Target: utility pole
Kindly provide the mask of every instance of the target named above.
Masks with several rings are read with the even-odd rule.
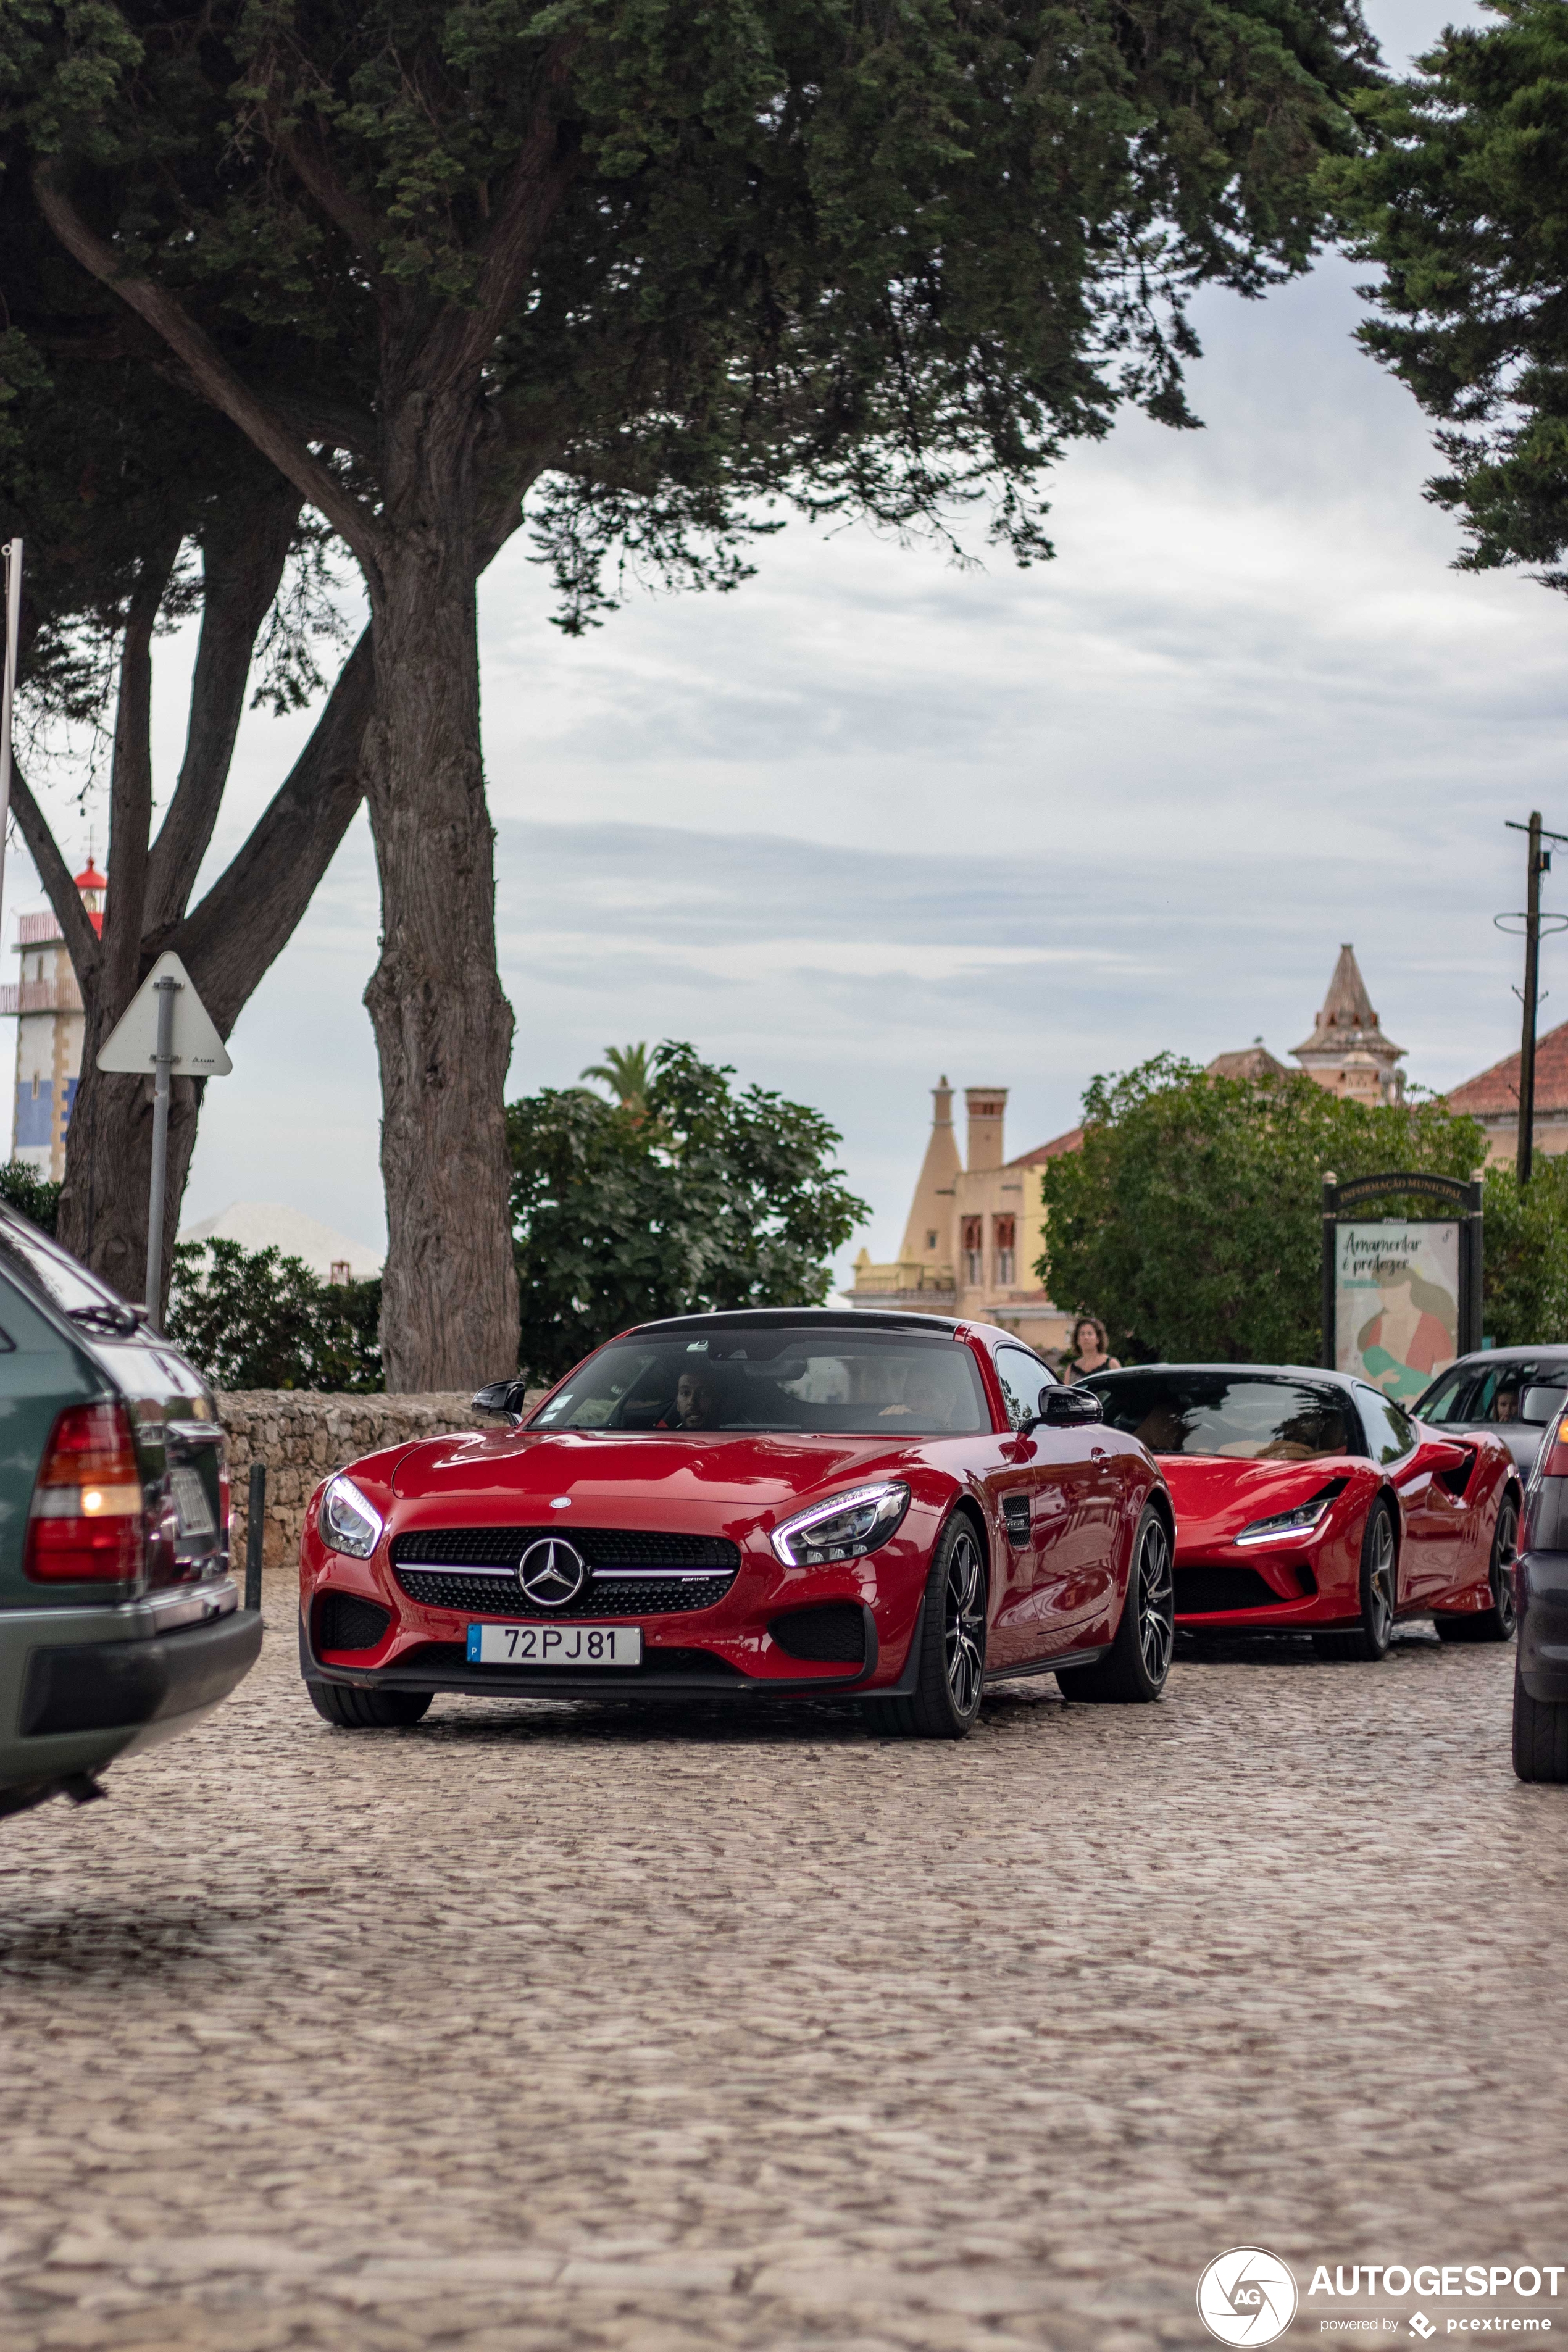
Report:
[[[9,805],[15,699],[19,643],[23,541],[15,537],[0,550],[5,561],[5,626],[3,677],[0,681],[0,903],[3,903],[5,830]]]
[[[1505,820],[1509,829],[1525,831],[1528,836],[1527,903],[1523,916],[1525,945],[1524,985],[1521,993],[1522,1019],[1516,1174],[1521,1187],[1529,1182],[1532,1166],[1535,1088],[1536,1034],[1539,994],[1539,950],[1542,928],[1540,877],[1551,869],[1552,852],[1542,847],[1543,839],[1560,842],[1568,836],[1544,831],[1541,813],[1532,811],[1527,825]],[[1561,918],[1548,918],[1550,928],[1561,928]],[[1520,918],[1499,919],[1511,924]]]
[[[1535,1082],[1535,1055],[1538,1004],[1540,920],[1540,883],[1543,862],[1549,869],[1551,852],[1542,852],[1542,815],[1533,811],[1529,819],[1524,982],[1516,1171],[1521,1188],[1528,1182],[1531,1174]]]

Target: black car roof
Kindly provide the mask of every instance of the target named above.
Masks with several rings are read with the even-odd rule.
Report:
[[[805,1325],[826,1328],[886,1328],[951,1335],[960,1328],[956,1318],[909,1312],[818,1307],[773,1307],[717,1311],[655,1320],[630,1328],[639,1333],[757,1328]]]

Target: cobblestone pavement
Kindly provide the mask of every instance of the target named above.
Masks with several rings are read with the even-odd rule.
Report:
[[[1193,2296],[1202,2264],[1237,2242],[1273,2247],[1307,2280],[1316,2262],[1565,2260],[1568,1790],[1520,1787],[1507,1757],[1510,1654],[1405,1639],[1381,1667],[1320,1666],[1296,1646],[1180,1663],[1157,1708],[1066,1706],[1046,1683],[996,1696],[963,1747],[886,1744],[855,1718],[447,1700],[417,1732],[345,1736],[317,1722],[295,1677],[291,1620],[277,1602],[263,1665],[198,1734],[110,1774],[111,1801],[75,1813],[58,1804],[0,1830],[0,2341],[8,2352],[105,2347],[531,2352],[531,2347],[1133,2347],[1202,2343]],[[1292,2333],[1322,2343],[1319,2306]]]

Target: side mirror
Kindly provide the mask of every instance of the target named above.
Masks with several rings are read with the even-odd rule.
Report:
[[[1568,1393],[1561,1387],[1543,1385],[1531,1385],[1524,1391],[1520,1405],[1519,1418],[1522,1423],[1534,1426],[1542,1426],[1555,1417],[1568,1400]]]
[[[1100,1398],[1093,1391],[1079,1387],[1061,1386],[1042,1391],[1039,1399],[1040,1409],[1024,1423],[1023,1434],[1040,1425],[1058,1427],[1103,1421],[1103,1408]]]
[[[521,1410],[524,1392],[524,1383],[515,1380],[502,1380],[485,1384],[470,1398],[474,1411],[509,1419],[513,1426],[520,1425],[522,1416]]]

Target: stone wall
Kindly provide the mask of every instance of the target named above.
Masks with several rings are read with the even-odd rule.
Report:
[[[360,1455],[411,1440],[507,1424],[475,1413],[468,1393],[350,1395],[300,1391],[218,1391],[216,1406],[228,1435],[232,1498],[232,1557],[236,1575],[243,1575],[246,1550],[249,1472],[253,1463],[264,1463],[268,1472],[263,1559],[267,1570],[292,1572],[297,1560],[306,1504],[321,1479]]]

